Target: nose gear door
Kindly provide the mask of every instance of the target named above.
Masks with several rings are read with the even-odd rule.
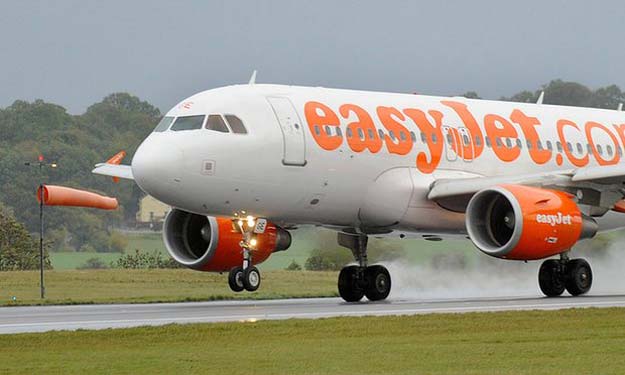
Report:
[[[278,121],[283,137],[283,165],[302,166],[306,165],[305,148],[305,142],[303,126],[293,105],[289,99],[285,97],[266,97],[272,107]]]

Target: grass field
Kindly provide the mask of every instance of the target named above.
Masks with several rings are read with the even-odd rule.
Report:
[[[39,273],[34,271],[0,272],[0,305],[95,303],[112,303],[182,301],[199,301],[243,298],[256,299],[337,296],[336,283],[337,273],[331,272],[275,271],[263,272],[262,287],[255,293],[235,293],[230,290],[227,283],[227,275],[199,272],[186,269],[160,270],[129,270],[113,269],[109,270],[89,270],[85,271],[73,270],[58,270],[46,271],[45,280],[47,300],[39,300]],[[11,300],[15,295],[16,301]]]
[[[151,373],[250,374],[625,374],[625,309],[576,309],[563,311],[486,313],[400,317],[337,318],[317,320],[262,321],[253,323],[200,324],[98,331],[60,332],[0,336],[0,373],[24,374],[37,373]]]

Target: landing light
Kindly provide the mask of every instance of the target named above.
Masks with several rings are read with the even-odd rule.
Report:
[[[255,221],[253,217],[251,216],[247,216],[247,224],[249,227],[253,227],[255,223]]]
[[[257,245],[257,240],[254,238],[250,240],[250,244],[253,248],[254,247]]]

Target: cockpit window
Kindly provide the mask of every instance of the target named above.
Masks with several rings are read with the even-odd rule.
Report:
[[[195,116],[184,116],[178,117],[171,128],[172,131],[179,131],[190,130],[201,129],[204,121],[205,115],[197,115]]]
[[[156,127],[155,126],[154,132],[163,132],[168,129],[174,119],[174,117],[163,117]]]
[[[225,115],[225,117],[233,132],[233,133],[240,134],[247,134],[247,131],[241,120],[237,116],[231,115]]]
[[[221,115],[209,115],[208,120],[206,125],[206,129],[217,131],[221,132],[228,133],[229,131]]]

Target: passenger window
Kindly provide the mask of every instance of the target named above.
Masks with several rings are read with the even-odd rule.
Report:
[[[553,147],[552,149],[552,145],[551,141],[547,141],[546,143],[547,145],[547,149],[550,151],[552,151]]]
[[[363,140],[365,139],[364,133],[362,129],[358,129],[358,134],[360,139]]]
[[[622,156],[622,151],[620,147],[621,146],[617,146],[616,148],[616,152],[619,157]]]
[[[374,131],[372,129],[368,129],[368,135],[369,139],[374,139]]]
[[[480,136],[477,136],[476,134],[475,138],[475,142],[476,146],[480,147],[482,142]]]
[[[424,143],[426,143],[426,137],[425,133],[421,132],[420,135],[421,141]]]
[[[325,125],[327,126],[324,126],[324,130],[326,134],[326,135],[331,136],[332,134],[331,135],[331,130],[329,126]]]
[[[407,139],[405,133],[402,131],[400,131],[400,138],[402,141],[406,141]]]
[[[562,152],[563,150],[562,145],[560,141],[558,141],[557,140],[556,145],[558,152]]]
[[[521,140],[517,138],[516,141],[516,146],[520,149],[522,148],[522,144]]]
[[[542,143],[540,140],[537,140],[536,145],[537,145],[537,149],[540,150],[544,149],[543,148]]]
[[[172,131],[177,131],[194,130],[201,129],[204,121],[205,115],[197,115],[193,116],[182,116],[177,118],[171,128]],[[224,124],[225,131],[228,132],[228,131]],[[221,120],[221,116],[217,116],[220,118]]]
[[[581,153],[583,152],[583,148],[581,144],[582,143],[577,143],[576,146],[578,153],[582,154]]]
[[[613,153],[612,147],[609,145],[606,146],[607,153],[609,157],[612,157]]]
[[[486,146],[490,148],[491,146],[491,141],[489,137],[487,136],[486,135],[485,140]]]
[[[237,116],[231,115],[225,115],[226,120],[230,126],[230,129],[231,127],[233,133],[238,134],[247,134],[247,131],[241,119],[240,120]]]
[[[384,140],[384,131],[381,129],[378,130],[379,137],[383,140]]]
[[[532,149],[532,144],[531,140],[528,139],[526,142],[527,144],[527,149],[530,150]]]
[[[410,133],[411,139],[413,143],[416,143],[416,136],[414,132],[412,130]]]
[[[469,139],[467,135],[463,135],[463,137],[464,145],[467,146],[469,145]]]
[[[510,138],[507,138],[506,141],[506,146],[509,148],[513,147],[512,146],[512,142]]]
[[[452,145],[453,143],[453,138],[451,134],[449,132],[446,136],[447,141],[449,145]]]
[[[395,135],[393,131],[389,131],[389,135],[391,139],[391,140],[395,141],[396,140]]]
[[[596,147],[599,154],[599,155],[603,155],[603,151],[601,145],[597,145]]]
[[[503,144],[502,143],[501,138],[497,137],[495,141],[496,141],[496,145],[499,147],[502,147]]]
[[[155,126],[154,132],[163,132],[169,128],[174,119],[174,117],[163,117],[156,127]]]
[[[590,144],[588,144],[586,145],[587,151],[590,155],[592,152],[592,148]]]
[[[229,131],[221,115],[209,115],[208,118],[205,128],[209,130],[218,131],[218,132],[229,133]]]
[[[569,142],[567,142],[566,145],[569,152],[572,152],[573,151],[572,144]]]
[[[320,134],[320,129],[318,125],[315,125],[314,127],[315,133],[318,137]],[[349,135],[349,130],[348,133]]]
[[[336,133],[337,136],[342,137],[342,131],[340,127],[336,127],[335,129]]]
[[[347,137],[350,138],[354,135],[353,134],[352,129],[348,127],[346,131]]]
[[[432,139],[432,143],[435,144],[437,144],[437,138],[436,134],[432,134],[431,139]]]

